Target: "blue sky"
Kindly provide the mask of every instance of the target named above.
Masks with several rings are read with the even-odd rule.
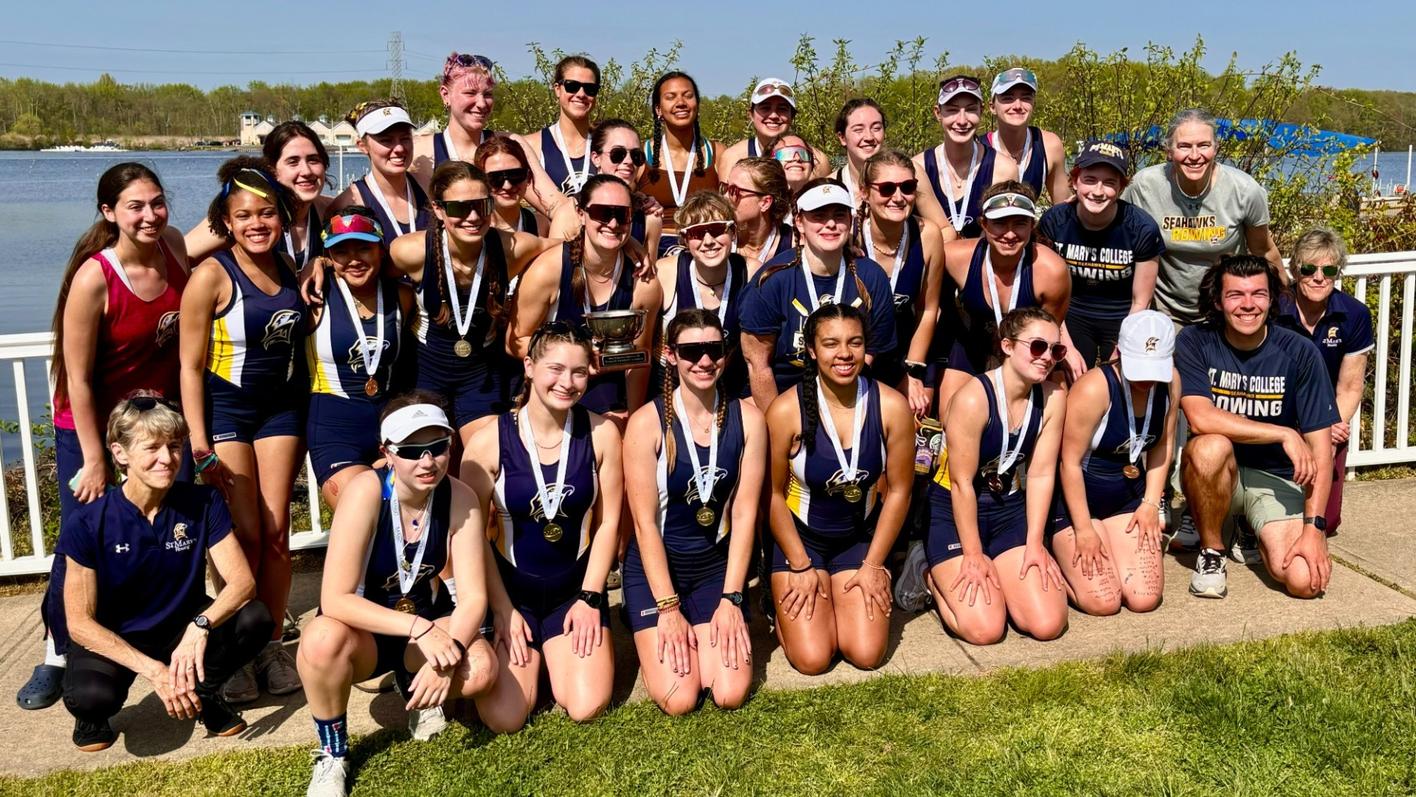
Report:
[[[1385,0],[1357,3],[1258,0],[1226,3],[1172,3],[970,2],[883,3],[818,0],[812,3],[683,1],[581,2],[414,2],[337,4],[326,0],[250,0],[239,4],[146,0],[135,4],[17,2],[9,5],[0,39],[0,77],[31,77],[58,82],[88,82],[106,69],[122,82],[189,82],[204,88],[259,80],[304,83],[387,76],[384,49],[391,31],[403,32],[409,76],[433,77],[449,50],[478,52],[494,58],[514,77],[531,70],[527,41],[629,62],[678,38],[684,42],[680,64],[696,76],[706,93],[737,93],[754,74],[792,78],[787,61],[800,33],[816,35],[820,52],[829,54],[831,38],[848,38],[858,63],[875,63],[897,39],[925,35],[928,60],[946,50],[952,63],[977,63],[983,56],[1015,53],[1052,59],[1080,40],[1103,53],[1126,46],[1138,54],[1148,40],[1186,49],[1200,33],[1211,52],[1206,65],[1217,70],[1235,50],[1244,68],[1256,68],[1291,49],[1306,63],[1322,64],[1321,83],[1332,86],[1416,91],[1416,49],[1408,46],[1416,25],[1416,3]],[[63,48],[16,42],[79,45]]]

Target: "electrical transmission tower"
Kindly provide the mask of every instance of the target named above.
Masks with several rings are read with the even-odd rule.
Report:
[[[404,46],[401,32],[394,31],[390,35],[387,46],[388,59],[387,64],[391,77],[390,96],[401,103],[405,101],[403,89],[404,59]]]

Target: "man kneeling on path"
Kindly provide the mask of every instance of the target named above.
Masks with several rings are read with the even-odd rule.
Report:
[[[1338,422],[1333,390],[1316,347],[1298,333],[1270,323],[1281,287],[1278,275],[1263,257],[1244,255],[1222,257],[1201,282],[1201,306],[1208,310],[1207,322],[1184,329],[1177,338],[1175,362],[1182,381],[1181,406],[1192,431],[1183,453],[1182,486],[1202,541],[1189,591],[1199,597],[1222,598],[1228,593],[1221,531],[1245,520],[1249,539],[1240,538],[1236,549],[1256,549],[1271,576],[1296,597],[1315,597],[1325,590],[1331,573],[1323,514],[1332,479],[1331,426]]]

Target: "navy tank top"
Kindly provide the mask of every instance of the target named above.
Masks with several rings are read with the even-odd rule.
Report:
[[[401,234],[426,229],[429,222],[428,199],[426,194],[416,181],[410,175],[406,180],[411,191],[415,213],[411,229],[404,221],[391,219],[383,206],[376,198],[366,181],[370,179],[367,175],[354,181],[353,185],[365,206],[371,210],[379,221],[383,235],[383,242],[386,248]],[[442,140],[439,135],[434,141]]]
[[[980,239],[975,247],[964,284],[958,292],[957,332],[953,351],[949,360],[949,368],[978,374],[984,370],[993,350],[997,324],[983,266],[984,257],[988,250],[988,241]],[[1018,298],[1012,304],[1016,308],[1041,306],[1034,291],[1032,262],[1034,255],[1033,245],[1027,245],[1017,267],[1012,289]],[[1010,301],[1000,295],[1005,309]]]
[[[877,510],[880,503],[877,486],[886,462],[885,439],[881,415],[879,383],[874,380],[860,377],[866,384],[865,399],[867,403],[859,444],[861,448],[855,477],[848,480],[843,472],[824,421],[818,421],[813,450],[809,454],[803,441],[791,457],[786,501],[795,518],[811,532],[823,537],[842,538],[873,533],[873,523],[868,520]],[[840,445],[848,463],[853,452],[850,428],[840,428]],[[799,384],[797,395],[800,415],[805,418],[805,392]],[[823,396],[818,395],[819,416],[828,412]],[[860,501],[849,501],[845,495],[860,491]]]
[[[1017,445],[1022,423],[1020,418],[1016,424],[1018,430],[1004,428],[992,379],[989,374],[980,374],[976,377],[983,385],[988,403],[989,416],[979,440],[978,468],[974,480],[975,491],[982,506],[988,500],[1002,501],[1007,495],[1020,491],[1023,487],[1021,475],[1025,472],[1041,428],[1044,403],[1042,385],[1034,385],[1031,390],[1032,406],[1019,455],[1002,478],[1004,487],[1000,494],[989,489],[989,477],[997,475],[1003,434],[1007,436],[1008,451]]]
[[[1126,417],[1127,407],[1123,390],[1127,389],[1117,371],[1118,365],[1101,366],[1108,382],[1109,407],[1098,426],[1082,464],[1088,480],[1112,481],[1123,477],[1122,469],[1129,462],[1131,437]],[[1136,434],[1146,440],[1142,452],[1148,451],[1157,445],[1162,434],[1169,406],[1169,385],[1157,382],[1151,398],[1151,416],[1149,425],[1142,428],[1145,421],[1146,407],[1139,403],[1134,406]],[[1138,464],[1144,470],[1144,455]]]
[[[588,411],[578,405],[572,408],[571,436],[564,482],[556,484],[557,464],[541,465],[535,454],[528,451],[518,429],[516,412],[502,413],[497,421],[501,465],[493,488],[497,515],[494,548],[500,572],[514,598],[517,594],[573,586],[577,592],[587,566],[592,534],[593,511],[598,491],[598,476]],[[548,492],[558,492],[562,498],[555,517],[548,520],[541,504],[531,467],[540,467]],[[544,529],[551,520],[562,530],[559,538],[550,541]]]
[[[578,186],[571,185],[571,172],[567,170],[564,155],[551,132],[551,125],[541,129],[540,136],[542,165],[547,174],[560,190],[568,196],[572,195],[578,191]],[[587,139],[585,152],[582,156],[570,158],[571,166],[579,173],[583,168],[586,179],[597,172],[589,160],[589,142]]]
[[[387,398],[393,371],[400,352],[403,317],[399,297],[398,283],[391,279],[379,279],[379,289],[383,295],[383,342],[374,376],[378,386],[378,395],[371,397],[366,393],[367,374],[362,351],[365,341],[377,341],[378,323],[376,318],[361,319],[360,327],[356,332],[342,291],[336,286],[334,269],[326,267],[324,283],[327,287],[325,307],[316,326],[307,339],[305,350],[312,394],[323,394],[380,404]]]
[[[905,257],[900,266],[900,274],[894,275],[895,260],[881,257],[875,261],[883,268],[888,268],[894,285],[893,290],[897,348],[893,356],[877,359],[872,365],[872,376],[882,382],[893,386],[899,384],[904,375],[903,361],[908,355],[908,351],[920,319],[918,304],[924,292],[925,261],[920,234],[919,219],[913,215],[906,218],[908,237]]]
[[[231,297],[226,306],[214,315],[209,342],[207,368],[209,372],[240,388],[261,392],[283,390],[296,372],[296,352],[303,351],[305,332],[304,313],[306,308],[300,296],[295,274],[284,266],[276,269],[280,286],[274,295],[266,294],[246,275],[229,250],[221,249],[213,253],[213,257],[226,272],[232,283]]]
[[[946,217],[950,217],[950,209],[963,212],[963,227],[955,230],[962,238],[977,238],[983,235],[980,222],[982,194],[992,185],[996,153],[992,148],[982,144],[975,144],[983,150],[978,168],[973,180],[967,206],[960,208],[959,203],[947,194],[943,183],[935,146],[924,151],[923,158],[926,175],[936,198],[943,209]]]
[[[423,279],[415,291],[419,319],[416,325],[418,354],[418,387],[442,391],[450,387],[477,392],[501,392],[501,364],[504,358],[503,327],[497,323],[487,308],[492,274],[496,276],[500,294],[496,299],[501,306],[506,305],[507,268],[501,235],[490,228],[483,240],[483,276],[475,301],[475,309],[469,330],[465,338],[458,333],[448,291],[455,287],[444,285],[446,278],[439,268],[441,238],[429,231],[426,236]],[[454,350],[459,341],[465,339],[471,346],[471,355],[458,357]],[[464,314],[471,283],[456,288]],[[435,321],[444,303],[448,305],[448,323],[440,324]]]
[[[452,157],[449,151],[444,136],[447,129],[433,136],[434,168],[450,160],[462,159],[459,152],[457,158]],[[484,129],[480,140],[484,142],[496,135],[491,129]],[[471,162],[470,157],[466,161]]]
[[[1047,158],[1041,129],[1035,126],[1028,126],[1028,133],[1031,137],[1032,144],[1026,167],[1021,169],[1020,181],[1031,186],[1039,197],[1042,196],[1047,178]],[[984,143],[991,149],[996,149],[995,144],[996,131],[983,137]]]
[[[393,533],[390,497],[393,493],[393,474],[387,469],[376,470],[382,482],[382,500],[361,583],[362,597],[391,609],[402,596],[398,574],[398,557],[411,564],[417,552],[418,540],[406,543],[401,552],[397,551]],[[430,611],[438,600],[441,587],[438,575],[447,563],[449,553],[451,483],[446,477],[434,489],[422,534],[429,536],[412,588],[406,596],[414,602],[420,616]],[[409,535],[413,531],[405,526],[404,534]]]
[[[625,371],[600,374],[592,378],[580,402],[585,408],[598,413],[627,408],[627,387]],[[562,268],[558,300],[548,320],[564,321],[582,326],[585,312],[584,300],[577,295],[571,279],[577,270],[571,266],[570,243],[564,243],[562,249]],[[627,310],[632,307],[634,292],[633,264],[626,260],[621,262],[621,272],[608,301],[590,306],[592,311]],[[582,295],[588,297],[588,285],[582,285]]]
[[[276,250],[291,257],[296,271],[300,271],[312,258],[320,256],[325,252],[321,235],[322,222],[312,202],[308,208],[305,247],[298,253],[291,250],[292,240],[283,235],[276,243]]]

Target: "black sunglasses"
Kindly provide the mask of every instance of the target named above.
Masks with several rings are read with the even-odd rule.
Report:
[[[139,412],[144,413],[152,410],[159,406],[162,406],[180,413],[180,409],[172,402],[164,398],[152,396],[136,396],[125,400],[128,405]]]
[[[698,363],[705,354],[714,362],[721,361],[726,355],[726,345],[723,340],[712,341],[680,343],[671,347],[676,356],[687,363]]]
[[[918,179],[909,179],[904,181],[894,182],[873,182],[869,184],[876,189],[883,198],[887,198],[891,197],[895,194],[897,189],[905,196],[915,196],[918,186]]]
[[[514,168],[487,172],[486,175],[492,188],[509,187],[515,187],[525,183],[529,176],[529,170],[525,168]]]
[[[385,446],[389,452],[401,459],[412,461],[420,460],[426,455],[436,458],[448,452],[451,444],[451,437],[449,436],[422,443],[405,443],[399,444],[387,443]]]
[[[1308,277],[1312,276],[1320,270],[1325,278],[1330,280],[1335,279],[1339,276],[1341,269],[1338,265],[1331,265],[1319,266],[1312,264],[1303,264],[1298,266],[1298,271],[1301,276]]]
[[[460,219],[469,217],[474,211],[480,216],[485,217],[489,215],[492,207],[492,197],[485,197],[480,199],[462,200],[435,200],[435,204],[443,210],[447,216]]]
[[[1050,350],[1052,359],[1056,362],[1060,362],[1065,359],[1068,349],[1065,344],[1057,343],[1052,343],[1040,338],[1025,340],[1017,338],[1011,338],[1017,343],[1024,343],[1028,345],[1028,352],[1032,358],[1040,358]]]
[[[591,219],[600,224],[607,224],[613,220],[622,225],[629,223],[632,211],[631,207],[626,205],[613,205],[592,204],[585,206],[584,211]]]
[[[537,342],[542,338],[548,336],[567,338],[576,343],[589,342],[593,339],[584,328],[565,321],[551,321],[542,324],[532,335],[529,345],[534,348]]]
[[[494,63],[488,58],[481,55],[461,53],[454,56],[454,60],[459,66],[468,67],[480,67],[490,72],[494,67]]]
[[[617,165],[623,162],[628,156],[635,166],[641,166],[645,164],[646,158],[644,151],[639,148],[628,148],[621,146],[616,146],[611,148],[605,153],[612,163]]]
[[[598,95],[600,88],[599,84],[584,82],[573,80],[562,80],[559,83],[568,95],[573,95],[583,90],[588,97],[595,97]]]

